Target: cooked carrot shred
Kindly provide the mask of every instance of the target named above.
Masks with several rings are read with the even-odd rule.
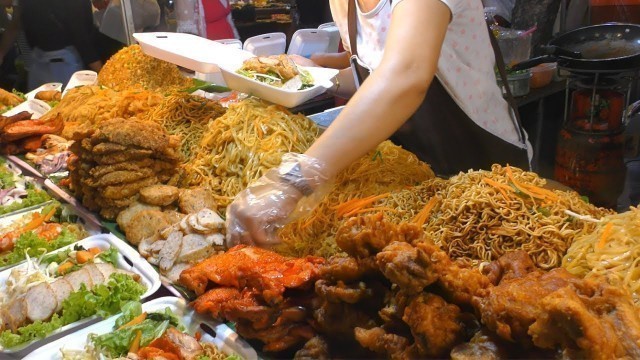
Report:
[[[596,246],[597,249],[603,249],[605,245],[611,234],[613,226],[613,223],[610,222],[606,224],[601,236]]]
[[[143,313],[137,316],[127,323],[119,327],[118,330],[120,330],[124,328],[136,325],[142,323],[146,318],[148,313],[144,312]]]
[[[431,212],[439,202],[440,200],[439,198],[434,196],[430,199],[422,210],[416,215],[412,221],[412,223],[413,223],[419,226],[423,226],[426,221],[429,217],[431,213]]]
[[[140,348],[140,343],[142,334],[141,330],[138,330],[134,339],[130,346],[129,351],[129,353],[132,353],[137,354],[137,353]]]

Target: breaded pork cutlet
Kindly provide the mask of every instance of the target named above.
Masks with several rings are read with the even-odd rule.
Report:
[[[170,146],[170,137],[161,125],[148,121],[143,121],[131,119],[126,120],[117,118],[105,121],[98,126],[98,130],[92,137],[92,141],[93,145],[104,142],[110,142],[128,146],[136,146],[145,149],[161,152],[165,149]]]
[[[87,178],[83,180],[86,185],[92,187],[99,187],[119,185],[126,184],[138,181],[153,176],[154,174],[153,170],[148,168],[143,168],[138,171],[114,171],[106,174],[101,177],[93,177]]]
[[[121,185],[109,186],[104,187],[101,191],[103,197],[107,199],[122,199],[133,196],[138,194],[139,190],[145,187],[158,183],[158,178],[154,176],[126,184]]]

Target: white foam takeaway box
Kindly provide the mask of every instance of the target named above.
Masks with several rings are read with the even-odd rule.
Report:
[[[87,70],[81,70],[73,74],[65,87],[61,97],[64,97],[68,91],[74,88],[82,86],[89,86],[97,84],[98,80],[98,75],[95,71]]]
[[[328,31],[321,29],[300,29],[293,34],[287,54],[294,54],[309,58],[312,55],[318,53],[328,53],[331,41],[331,37]]]
[[[54,90],[60,92],[62,91],[62,83],[52,82],[54,83],[48,83],[44,84],[37,88],[25,94],[26,99],[28,100],[35,99],[35,97],[39,92],[44,91],[49,91]]]
[[[50,110],[52,108],[45,102],[40,100],[34,99],[29,99],[20,104],[4,113],[2,115],[7,117],[15,115],[21,112],[26,111],[32,114],[31,119],[38,119]]]

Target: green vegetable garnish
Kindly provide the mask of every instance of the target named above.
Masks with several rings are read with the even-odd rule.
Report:
[[[11,348],[34,340],[43,338],[57,329],[74,322],[94,315],[98,315],[104,318],[120,312],[124,305],[130,302],[139,300],[141,295],[146,291],[144,286],[138,283],[129,276],[124,274],[112,274],[107,283],[96,286],[91,290],[87,290],[84,286],[78,291],[73,293],[63,302],[61,313],[53,315],[51,319],[44,322],[40,321],[18,328],[14,334],[9,329],[0,333],[0,344],[5,348]]]
[[[54,239],[48,242],[46,239],[38,237],[34,232],[28,232],[21,235],[16,242],[12,251],[6,254],[0,256],[0,267],[18,263],[26,258],[25,254],[27,254],[31,257],[37,257],[54,250],[69,245],[78,240],[78,235],[64,228],[59,235]]]
[[[19,201],[14,202],[9,205],[4,206],[0,206],[0,215],[2,215],[46,202],[52,199],[50,195],[43,190],[35,188],[35,185],[27,183],[26,188],[27,196]]]

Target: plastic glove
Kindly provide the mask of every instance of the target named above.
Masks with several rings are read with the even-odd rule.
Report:
[[[319,160],[300,154],[288,153],[283,156],[282,162],[278,168],[270,169],[266,174],[237,195],[232,204],[227,207],[226,216],[227,238],[227,246],[231,247],[240,244],[268,246],[277,244],[281,241],[277,238],[276,231],[289,222],[308,213],[315,208],[325,195],[330,186],[328,177],[324,175],[326,166]],[[299,173],[300,177],[282,176],[288,173]],[[298,166],[299,172],[291,171]],[[305,196],[304,192],[312,192]]]

